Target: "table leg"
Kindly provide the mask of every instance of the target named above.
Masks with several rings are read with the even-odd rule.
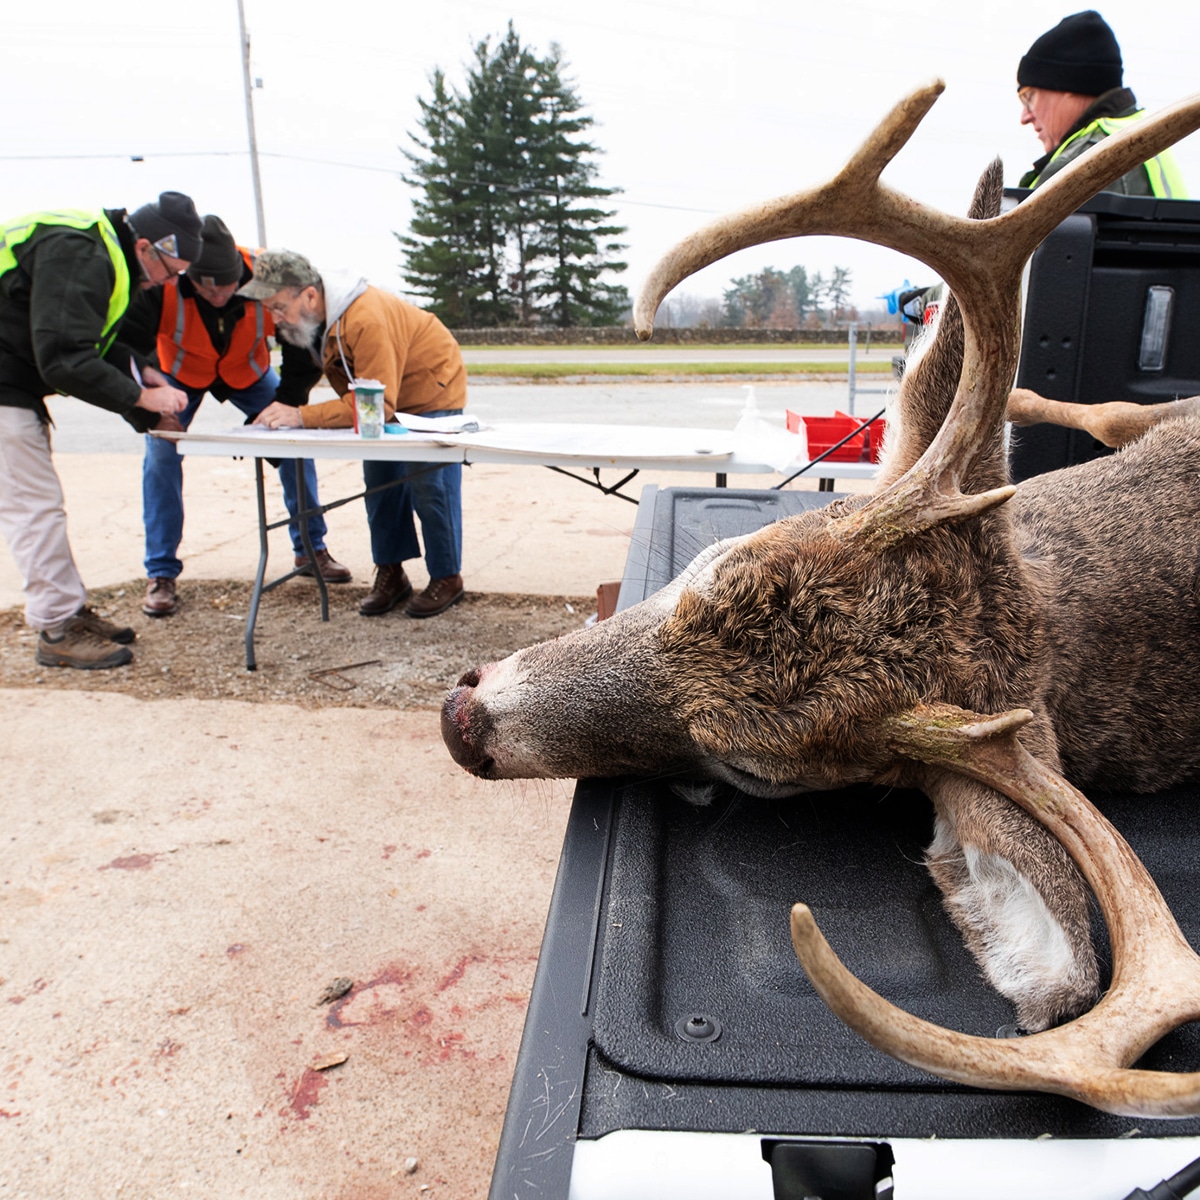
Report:
[[[297,498],[297,519],[303,547],[318,587],[320,596],[321,619],[324,623],[329,621],[328,595],[327,585],[319,568],[309,534],[307,523],[309,511],[303,468],[304,459],[293,459],[296,476]]]
[[[264,482],[261,457],[254,457],[260,555],[246,624],[245,639],[246,667],[249,672],[257,669],[254,645],[254,632],[257,615],[262,593],[268,556],[268,540]]]

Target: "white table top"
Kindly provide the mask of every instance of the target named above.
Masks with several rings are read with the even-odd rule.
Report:
[[[175,442],[182,453],[212,456],[518,464],[587,468],[651,469],[735,474],[790,473],[808,461],[805,438],[781,430],[767,438],[740,439],[729,431],[653,426],[533,423],[493,425],[477,432],[457,434],[429,433],[384,434],[380,439],[366,439],[349,430],[272,429],[243,425],[222,433],[156,433],[152,434]],[[878,474],[877,464],[825,461],[810,472],[819,477],[868,479]]]

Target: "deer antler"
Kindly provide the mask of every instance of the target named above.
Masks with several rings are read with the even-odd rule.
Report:
[[[884,732],[894,750],[906,757],[959,772],[998,789],[1045,824],[1069,851],[1094,890],[1109,929],[1113,956],[1113,985],[1093,1010],[1062,1027],[1009,1042],[976,1037],[940,1028],[896,1008],[849,973],[819,931],[809,909],[801,903],[792,907],[791,926],[795,951],[818,993],[838,1016],[872,1044],[903,1061],[949,1079],[975,1086],[1009,1090],[1029,1088],[1064,1095],[1121,1116],[1172,1117],[1200,1113],[1200,1072],[1173,1074],[1127,1068],[1167,1032],[1200,1016],[1200,958],[1190,948],[1148,872],[1114,827],[1077,791],[1027,752],[1015,735],[1033,716],[1025,709],[985,717],[948,706],[930,706],[894,717]]]
[[[759,205],[711,223],[671,249],[647,279],[635,307],[635,328],[643,341],[652,335],[654,314],[661,300],[681,279],[738,249],[768,241],[809,234],[845,235],[887,246],[916,257],[939,272],[960,302],[964,325],[964,360],[957,393],[941,430],[912,467],[855,512],[830,522],[833,535],[883,547],[935,524],[972,517],[1009,499],[1014,489],[1002,485],[976,495],[964,495],[961,488],[986,445],[1000,433],[1019,348],[1019,281],[1024,262],[1044,237],[1080,203],[1129,170],[1200,126],[1200,95],[1178,103],[1107,139],[1068,166],[1026,201],[1001,217],[979,221],[942,214],[890,189],[878,176],[905,143],[945,86],[937,81],[899,102],[836,178],[824,186]]]

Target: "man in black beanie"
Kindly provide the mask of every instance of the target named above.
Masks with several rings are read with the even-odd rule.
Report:
[[[177,416],[177,428],[188,429],[206,393],[231,403],[250,419],[276,400],[296,407],[307,403],[309,390],[320,374],[309,353],[282,341],[282,378],[271,365],[267,338],[275,332],[273,320],[260,303],[236,295],[238,287],[253,280],[252,252],[239,246],[221,218],[210,213],[204,218],[202,251],[183,275],[168,281],[163,288],[141,293],[133,303],[122,334],[135,350],[153,356],[170,383],[186,391],[187,407]],[[184,566],[178,555],[184,524],[182,461],[173,442],[147,436],[143,466],[143,511],[147,584],[142,610],[150,617],[172,616],[178,609],[176,581]],[[312,574],[295,517],[298,507],[297,465],[303,472],[308,503],[319,504],[315,466],[311,460],[282,460],[279,470],[297,568],[304,574]],[[350,582],[351,572],[335,560],[325,546],[326,522],[318,512],[306,521],[318,568],[328,583]]]
[[[201,220],[189,196],[166,191],[128,216],[123,209],[61,210],[34,213],[0,225],[0,524],[24,581],[26,623],[40,632],[35,656],[41,665],[103,670],[130,662],[134,630],[106,622],[91,608],[69,544],[61,485],[52,459],[46,396],[55,391],[121,414],[142,432],[185,407],[187,397],[116,337],[132,296],[140,289],[158,286],[187,268],[201,251]]]
[[[1068,16],[1036,40],[1017,66],[1018,98],[1022,104],[1021,123],[1032,125],[1046,153],[1020,181],[1022,187],[1035,188],[1091,147],[1144,115],[1131,90],[1123,86],[1123,63],[1114,33],[1098,12],[1088,10]],[[1169,149],[1112,183],[1106,190],[1125,194],[1181,198],[1186,195],[1181,173]]]

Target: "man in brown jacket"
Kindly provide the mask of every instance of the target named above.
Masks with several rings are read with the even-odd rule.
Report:
[[[254,263],[254,277],[238,294],[261,301],[274,318],[279,337],[310,349],[316,367],[321,368],[338,397],[299,409],[272,402],[254,421],[269,427],[348,428],[354,425],[353,379],[373,379],[383,383],[386,420],[398,412],[432,417],[459,413],[466,403],[466,372],[456,340],[435,316],[355,277],[321,276],[304,256],[284,250],[262,252]],[[362,616],[382,615],[405,601],[405,612],[412,617],[431,617],[445,611],[462,598],[461,553],[461,464],[439,466],[366,460],[362,466],[367,490],[401,480],[405,483],[366,495],[366,506],[376,573],[373,589],[359,605]],[[402,564],[421,554],[412,515],[419,515],[430,583],[416,596]]]

